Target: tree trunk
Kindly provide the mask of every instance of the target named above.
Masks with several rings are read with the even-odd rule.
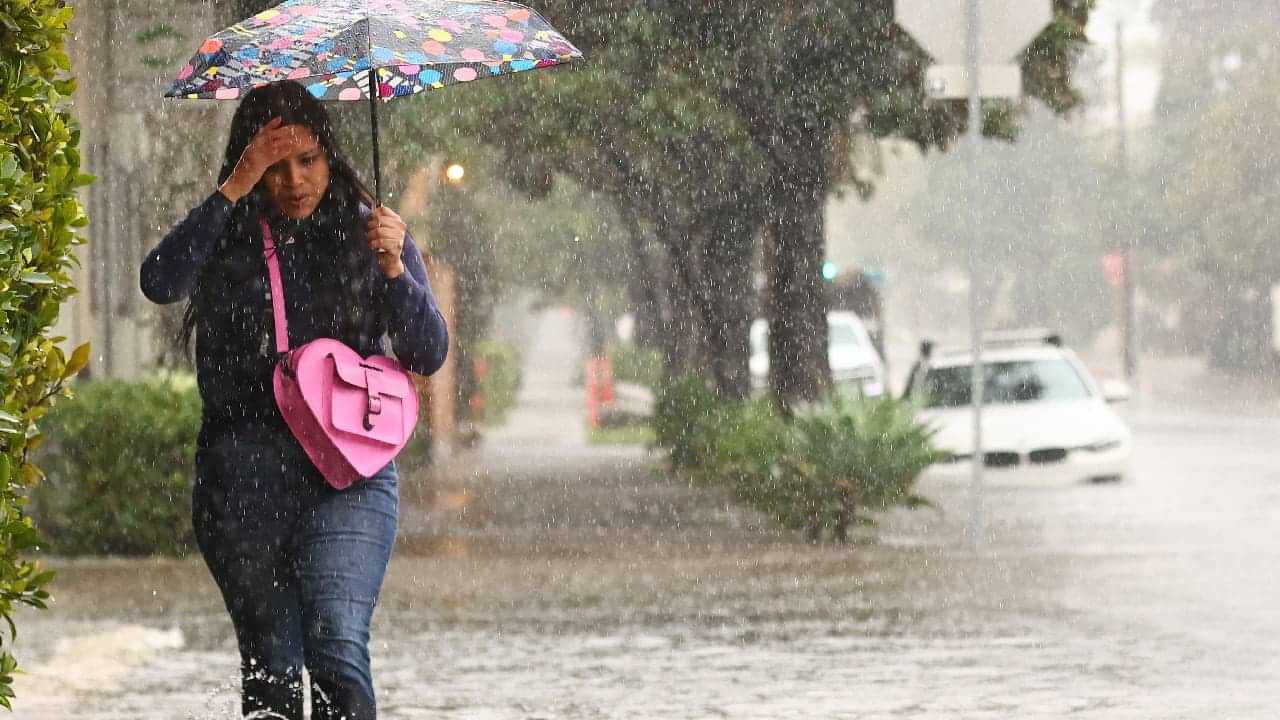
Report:
[[[693,239],[684,233],[673,232],[666,245],[670,262],[667,286],[668,306],[664,314],[666,333],[664,337],[663,350],[666,377],[673,379],[692,373],[704,371],[708,366],[709,355],[707,339],[703,331],[698,283],[700,268],[693,250]]]
[[[848,530],[852,522],[852,513],[846,508],[842,508],[839,513],[833,531],[833,537],[839,544],[847,544],[848,540]]]
[[[856,511],[861,503],[861,494],[846,488],[840,494],[840,508],[838,512],[834,528],[834,537],[838,543],[844,544],[848,543],[848,532],[856,517]]]
[[[669,377],[694,372],[708,373],[718,392],[725,399],[746,400],[750,395],[749,350],[749,331],[754,308],[751,269],[752,244],[758,231],[742,212],[704,214],[697,227],[673,237],[668,246],[672,275],[670,290],[672,324],[670,331],[671,350],[667,353]]]
[[[717,388],[722,397],[734,400],[747,400],[751,391],[749,334],[756,307],[751,262],[755,239],[759,233],[759,225],[739,208],[730,208],[709,218],[703,251],[703,277],[706,284],[703,321],[711,352],[711,368]]]
[[[805,529],[805,535],[806,541],[812,544],[817,544],[821,542],[824,528],[824,524],[822,516],[820,512],[815,509],[811,515]]]
[[[810,136],[791,143],[782,154],[790,160],[784,165],[776,164],[768,229],[771,241],[767,249],[770,371],[770,384],[778,403],[787,411],[797,404],[821,399],[832,385],[828,356],[827,300],[821,266],[825,259],[825,211],[829,182],[830,148],[819,131]]]
[[[631,270],[628,282],[628,296],[635,319],[634,341],[637,347],[660,350],[664,332],[662,310],[661,276],[655,269],[656,260],[650,251],[650,235],[625,202],[621,212],[629,237],[629,248],[631,255]]]

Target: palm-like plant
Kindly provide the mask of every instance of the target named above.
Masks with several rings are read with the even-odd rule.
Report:
[[[914,482],[923,470],[945,456],[931,445],[934,431],[915,419],[912,405],[892,398],[851,401],[834,398],[831,403],[794,419],[797,453],[787,461],[787,470],[796,477],[792,484],[797,494],[794,504],[806,514],[805,528],[811,541],[819,540],[829,526],[837,540],[846,542],[851,524],[870,522],[869,512],[881,511],[896,506],[917,507],[929,503],[913,492]]]
[[[917,507],[929,503],[912,492],[915,480],[924,469],[945,457],[932,446],[934,431],[916,420],[912,404],[889,398],[874,400],[836,398],[786,419],[769,399],[737,404],[720,399],[705,380],[692,376],[667,385],[659,396],[654,422],[657,445],[669,449],[671,466],[697,484],[730,486],[738,500],[768,515],[784,527],[806,530],[810,541],[819,541],[828,530],[841,542],[847,541],[850,525],[871,523],[871,514],[896,506]]]

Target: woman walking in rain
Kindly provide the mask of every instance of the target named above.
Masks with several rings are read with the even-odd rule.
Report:
[[[183,329],[184,344],[195,333],[197,376],[204,409],[198,445],[193,517],[199,548],[224,598],[237,635],[242,664],[242,705],[245,715],[301,720],[303,713],[302,671],[305,666],[312,681],[313,719],[367,720],[377,716],[368,645],[370,623],[392,550],[398,515],[398,480],[394,463],[343,491],[328,486],[286,424],[272,394],[272,376],[277,360],[264,241],[273,237],[282,276],[290,348],[318,338],[336,338],[363,356],[383,352],[384,336],[406,369],[430,375],[444,363],[448,334],[428,284],[423,261],[398,214],[376,204],[336,147],[327,111],[300,84],[285,82],[258,88],[245,96],[235,113],[217,191],[187,215],[146,258],[140,274],[145,296],[161,304],[190,298]]]

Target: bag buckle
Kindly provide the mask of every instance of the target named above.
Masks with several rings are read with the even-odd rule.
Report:
[[[361,367],[365,369],[365,374],[367,397],[367,406],[363,421],[363,426],[366,431],[373,431],[373,416],[382,414],[382,398],[375,388],[374,376],[371,372],[381,373],[383,369],[361,363]]]

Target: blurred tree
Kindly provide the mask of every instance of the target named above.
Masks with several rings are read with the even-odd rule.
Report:
[[[493,91],[470,92],[464,127],[502,149],[508,179],[534,196],[547,194],[551,177],[558,175],[610,196],[631,242],[613,264],[626,263],[627,277],[623,280],[647,336],[660,338],[670,375],[709,368],[723,394],[743,398],[749,390],[746,337],[754,309],[751,258],[760,219],[751,220],[764,185],[760,164],[752,159],[749,141],[711,95],[651,46],[664,32],[652,14],[634,11],[619,19],[622,26],[609,29],[630,39],[613,43],[582,70],[544,73],[492,85]]]
[[[838,170],[858,170],[834,159],[843,138],[863,132],[874,137],[903,136],[925,147],[946,147],[963,128],[966,116],[960,103],[928,103],[921,84],[928,59],[894,23],[892,1],[790,0],[686,3],[652,0],[641,5],[595,0],[587,3],[547,2],[550,18],[585,49],[601,72],[623,81],[630,123],[653,122],[648,108],[690,97],[703,100],[684,106],[691,112],[709,106],[720,126],[746,136],[750,144],[741,150],[745,163],[724,163],[758,181],[759,190],[735,193],[739,172],[712,175],[708,193],[732,200],[738,216],[765,231],[773,391],[783,403],[820,397],[829,383],[821,265],[825,257],[824,209],[827,196],[841,179]],[[1070,71],[1081,46],[1091,0],[1056,0],[1057,18],[1023,56],[1028,93],[1061,112],[1080,101],[1070,84]],[[583,81],[574,88],[556,87],[555,102],[580,109],[594,109],[601,98],[596,85]],[[988,108],[986,132],[1007,137],[1014,131],[1012,106],[996,103]],[[569,126],[563,135],[586,145],[610,141],[597,130]],[[684,125],[701,126],[700,117],[685,117]],[[655,150],[669,153],[674,143],[669,139]],[[551,143],[545,147],[562,152],[567,146]],[[755,232],[739,232],[736,238],[753,238]],[[547,111],[544,116],[564,120],[561,114]]]
[[[1103,270],[1103,256],[1113,241],[1111,198],[1119,192],[1117,173],[1103,164],[1079,124],[1067,122],[1041,108],[1028,114],[1017,143],[992,144],[985,148],[980,161],[978,208],[970,207],[966,188],[971,181],[963,157],[949,157],[936,160],[911,212],[920,226],[923,252],[932,270],[964,269],[968,260],[964,241],[956,235],[957,219],[968,211],[979,213],[985,233],[979,252],[1000,301],[992,321],[1012,326],[1046,326],[1083,340],[1113,320],[1112,303]]]
[[[1189,304],[1202,308],[1201,337],[1209,357],[1217,367],[1247,369],[1273,365],[1271,287],[1280,281],[1280,262],[1269,227],[1270,210],[1280,198],[1280,160],[1275,152],[1280,126],[1275,114],[1280,98],[1269,73],[1280,67],[1280,53],[1274,41],[1280,26],[1280,6],[1260,0],[1203,1],[1190,2],[1158,2],[1152,10],[1166,32],[1165,77],[1157,107],[1159,152],[1147,184],[1164,198],[1165,222],[1177,259],[1193,277],[1198,275],[1203,297]],[[1203,33],[1203,27],[1215,27],[1215,33]]]
[[[459,417],[469,417],[469,401],[477,386],[474,351],[489,329],[496,300],[503,282],[496,269],[496,236],[490,216],[476,201],[468,184],[445,182],[440,184],[436,197],[429,210],[428,221],[431,232],[431,254],[444,260],[455,270],[454,341],[458,373],[456,408]]]
[[[1280,94],[1268,71],[1280,68],[1280,56],[1272,43],[1274,35],[1268,31],[1265,45],[1257,44],[1223,80],[1231,86],[1230,92],[1221,92],[1205,105],[1205,113],[1186,128],[1184,162],[1172,176],[1166,191],[1170,210],[1185,238],[1193,242],[1190,255],[1198,271],[1213,279],[1222,318],[1217,336],[1211,339],[1211,355],[1223,366],[1254,366],[1274,359],[1270,343],[1270,288],[1280,280],[1280,258],[1269,218],[1280,199],[1280,155],[1276,151],[1280,128],[1275,109],[1280,106]]]

